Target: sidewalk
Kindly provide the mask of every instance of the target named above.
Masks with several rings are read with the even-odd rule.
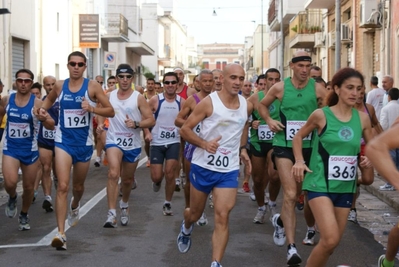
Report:
[[[379,190],[379,187],[385,184],[385,182],[380,176],[376,175],[375,174],[373,184],[368,186],[361,185],[362,189],[366,190],[366,191],[380,199],[382,201],[396,210],[399,211],[399,196],[398,191],[383,191]]]

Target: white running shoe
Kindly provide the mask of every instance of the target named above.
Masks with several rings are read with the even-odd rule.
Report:
[[[121,208],[121,212],[120,217],[121,224],[122,226],[126,226],[128,224],[129,220],[129,212],[128,208]]]
[[[256,201],[256,197],[254,193],[255,192],[251,192],[249,196],[250,200],[255,201]]]
[[[314,242],[315,232],[316,234],[315,230],[307,230],[307,232],[305,238],[304,238],[302,243],[305,245],[312,246],[314,245]]]
[[[302,261],[300,255],[299,255],[295,246],[296,245],[289,245],[287,253],[287,265],[290,266],[298,266]]]
[[[161,186],[161,182],[158,183],[154,183],[153,181],[152,186],[154,192],[158,192],[160,190]]]
[[[286,237],[284,228],[278,225],[277,221],[281,214],[277,213],[273,216],[272,221],[272,223],[275,229],[275,230],[273,234],[274,243],[278,246],[282,246],[284,245],[286,241]]]
[[[208,204],[209,202],[209,207],[213,209],[214,208],[213,197],[211,193],[208,198],[209,200],[209,201]]]
[[[66,235],[64,234],[62,234],[58,232],[54,238],[52,240],[51,246],[56,248],[58,250],[65,250],[67,249],[66,240],[67,242]]]
[[[208,221],[206,216],[204,212],[203,212],[200,218],[196,223],[198,226],[204,226],[208,224]]]
[[[357,218],[357,212],[354,210],[350,210],[350,214],[349,212],[347,220],[352,222],[356,224],[358,223]]]
[[[169,203],[165,203],[163,206],[163,212],[164,216],[173,216],[172,207],[171,209],[171,204]]]
[[[74,198],[72,197],[70,202],[68,216],[68,222],[69,226],[74,226],[78,223],[79,219],[79,216],[80,202],[77,208],[72,210],[72,203]]]
[[[108,212],[107,219],[103,226],[105,228],[116,228],[117,226],[116,216],[115,216],[110,212]]]
[[[266,209],[264,210],[260,208],[259,207],[256,215],[254,219],[253,218],[253,223],[258,224],[263,224],[265,221]]]

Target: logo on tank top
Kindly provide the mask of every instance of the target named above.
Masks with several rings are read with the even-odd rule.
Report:
[[[269,107],[269,113],[271,114],[275,112],[276,110],[276,108],[274,104],[271,104]]]
[[[21,115],[21,118],[27,120],[29,117],[29,115],[25,113]]]
[[[72,95],[66,94],[63,96],[63,100],[66,101],[73,101],[73,99]]]
[[[75,98],[75,102],[82,102],[83,100],[83,96],[76,96]]]
[[[339,138],[343,141],[350,141],[352,140],[354,136],[354,132],[353,132],[352,128],[351,128],[347,126],[343,126],[338,132],[338,134]]]

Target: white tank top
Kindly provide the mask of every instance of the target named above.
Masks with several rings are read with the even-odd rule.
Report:
[[[180,110],[181,97],[176,94],[176,99],[172,102],[168,102],[165,98],[163,93],[158,95],[158,108],[154,115],[155,117],[156,123],[152,131],[152,140],[151,145],[155,146],[172,144],[176,143],[180,143],[180,135],[179,128],[175,126],[175,120]]]
[[[133,91],[133,92],[129,98],[124,100],[119,100],[117,94],[119,89],[111,92],[110,95],[110,102],[115,111],[115,115],[113,118],[109,118],[109,126],[106,137],[106,144],[115,144],[119,147],[124,150],[130,150],[138,148],[141,148],[141,135],[140,137],[141,128],[128,128],[125,123],[126,115],[134,121],[142,121],[141,113],[138,107],[138,98],[139,94],[137,91]]]
[[[239,150],[241,137],[244,126],[248,118],[247,109],[247,103],[244,97],[238,95],[240,104],[239,108],[235,110],[227,108],[219,98],[218,92],[214,92],[209,95],[211,99],[213,108],[213,112],[211,116],[204,119],[202,123],[202,127],[199,136],[203,139],[209,141],[220,136],[223,136],[219,141],[220,146],[215,154],[212,154],[201,148],[197,147],[193,154],[192,163],[200,166],[206,169],[223,173],[233,171],[239,169]]]

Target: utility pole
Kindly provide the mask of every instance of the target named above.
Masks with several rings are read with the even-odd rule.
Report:
[[[281,64],[280,69],[280,73],[281,77],[284,77],[284,49],[285,45],[284,34],[284,28],[282,20],[283,16],[283,1],[281,0],[280,3],[280,13],[281,17],[280,26],[280,34],[281,38],[280,55]]]
[[[261,0],[261,32],[262,30],[261,35],[261,72],[259,73],[263,74],[263,66],[264,62],[263,55],[264,54],[263,51],[264,47],[263,46],[264,39],[263,41],[264,35],[263,37],[264,33],[263,16],[263,0]]]
[[[337,72],[341,67],[341,1],[339,0],[335,0],[335,23],[336,33],[335,40],[336,38],[335,47],[335,72]]]

